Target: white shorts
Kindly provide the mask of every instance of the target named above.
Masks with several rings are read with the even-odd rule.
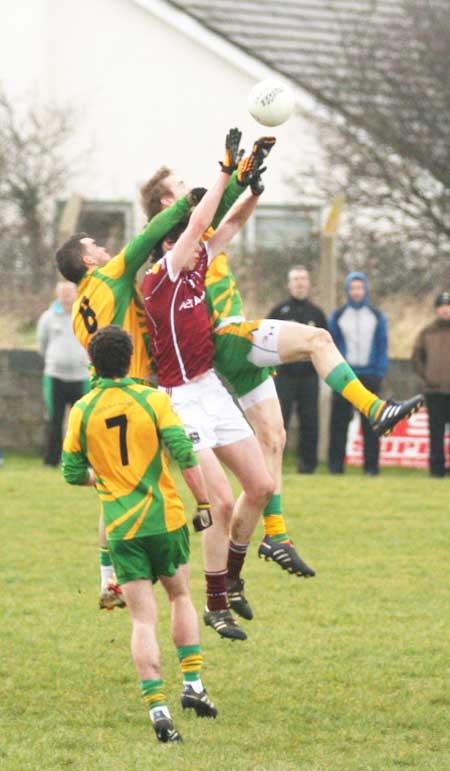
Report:
[[[270,377],[237,400],[244,413],[248,409],[265,400],[270,399],[278,399],[276,388],[274,382],[273,377]]]
[[[252,334],[252,347],[247,357],[250,362],[259,367],[273,366],[277,366],[282,363],[278,352],[278,340],[281,327],[285,322],[281,320],[264,319],[260,322],[259,326]]]
[[[209,448],[217,448],[238,442],[253,435],[253,431],[228,392],[212,369],[197,380],[171,389],[160,386],[160,390],[164,391],[170,395],[173,409],[179,416],[187,434],[192,440],[196,452]]]

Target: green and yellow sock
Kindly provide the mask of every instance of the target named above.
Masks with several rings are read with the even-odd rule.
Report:
[[[202,665],[202,659],[201,647],[198,645],[191,645],[181,646],[177,648],[177,654],[179,659],[184,681],[186,683],[191,683],[200,679],[200,672]]]
[[[144,702],[149,710],[156,708],[167,707],[165,694],[163,688],[163,680],[143,680],[141,683],[141,691]]]
[[[332,370],[325,380],[332,390],[340,394],[373,423],[375,421],[385,402],[366,388],[357,377],[352,369],[347,362],[342,362]]]
[[[291,540],[287,532],[286,525],[282,511],[282,505],[281,494],[274,494],[269,500],[263,513],[264,535],[268,536],[277,542],[285,542]]]

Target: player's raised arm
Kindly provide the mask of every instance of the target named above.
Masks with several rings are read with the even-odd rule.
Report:
[[[236,203],[208,242],[208,251],[210,259],[222,251],[245,224],[253,212],[264,189],[261,177],[266,168],[262,164],[276,141],[274,137],[263,137],[255,142],[250,156],[241,160],[238,166],[236,180],[242,187],[249,186],[251,190],[251,195]]]
[[[170,254],[170,270],[175,276],[189,263],[202,236],[210,225],[229,181],[230,176],[236,168],[241,158],[241,152],[239,148],[241,133],[238,129],[231,129],[226,136],[225,160],[220,164],[222,170],[214,184],[204,196],[192,214],[187,227],[176,243]]]
[[[130,241],[120,254],[119,257],[123,256],[125,265],[125,271],[130,277],[134,276],[147,260],[153,250],[169,231],[185,219],[191,209],[199,203],[203,194],[204,188],[193,188],[185,195],[157,214],[147,223],[142,232]]]
[[[236,234],[241,230],[253,212],[257,204],[259,199],[257,195],[252,194],[247,196],[235,204],[227,216],[217,229],[214,234],[208,241],[208,253],[210,262],[217,254],[223,251]]]
[[[191,207],[196,204],[195,191],[191,191],[173,204],[156,215],[150,221],[144,228],[142,232],[130,241],[124,249],[124,254],[126,269],[128,273],[135,274],[146,261],[154,248],[167,232],[182,221],[187,215]]]

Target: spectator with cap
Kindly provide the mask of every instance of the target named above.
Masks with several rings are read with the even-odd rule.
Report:
[[[388,365],[388,335],[386,318],[381,310],[370,304],[368,277],[362,272],[350,272],[345,281],[346,303],[331,314],[328,324],[329,330],[336,345],[363,384],[373,392],[379,393]],[[333,393],[330,426],[328,461],[330,473],[342,474],[344,470],[348,427],[353,415],[353,407],[337,393]],[[367,419],[360,415],[363,436],[364,456],[364,473],[373,477],[379,473],[379,440]]]
[[[415,341],[412,356],[412,361],[416,372],[421,376],[425,383],[425,396],[428,415],[430,439],[429,462],[430,476],[438,478],[444,477],[446,472],[445,463],[444,437],[446,424],[450,424],[450,292],[444,290],[435,299],[435,319],[421,330]]]
[[[89,390],[88,356],[76,337],[72,328],[72,306],[77,294],[77,286],[70,281],[58,281],[55,292],[56,299],[39,318],[37,328],[37,341],[40,352],[44,359],[43,394],[46,411],[46,434],[44,454],[44,465],[59,466],[61,455],[63,426],[66,407],[71,406]]]

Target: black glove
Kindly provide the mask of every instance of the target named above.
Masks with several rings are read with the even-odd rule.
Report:
[[[262,182],[261,176],[266,170],[266,166],[260,168],[250,182],[250,187],[253,195],[258,196],[263,193],[265,188]]]
[[[276,142],[276,137],[262,137],[255,141],[254,146],[253,144],[252,152],[261,157],[261,162],[265,159],[272,149]]]
[[[254,142],[251,154],[240,162],[238,167],[237,182],[243,186],[250,185],[252,179],[256,177],[258,173],[263,173],[260,169],[265,159],[276,142],[276,137],[262,137]]]
[[[195,532],[199,532],[204,530],[210,527],[213,523],[209,503],[197,503],[197,512],[193,518],[193,527]]]
[[[206,193],[208,189],[201,187],[197,187],[192,189],[188,192],[187,197],[189,203],[191,207],[195,207],[202,199]]]
[[[226,137],[225,146],[225,157],[224,161],[219,163],[223,172],[231,175],[236,169],[244,153],[244,150],[239,150],[240,140],[241,142],[242,133],[237,127],[229,131]]]

